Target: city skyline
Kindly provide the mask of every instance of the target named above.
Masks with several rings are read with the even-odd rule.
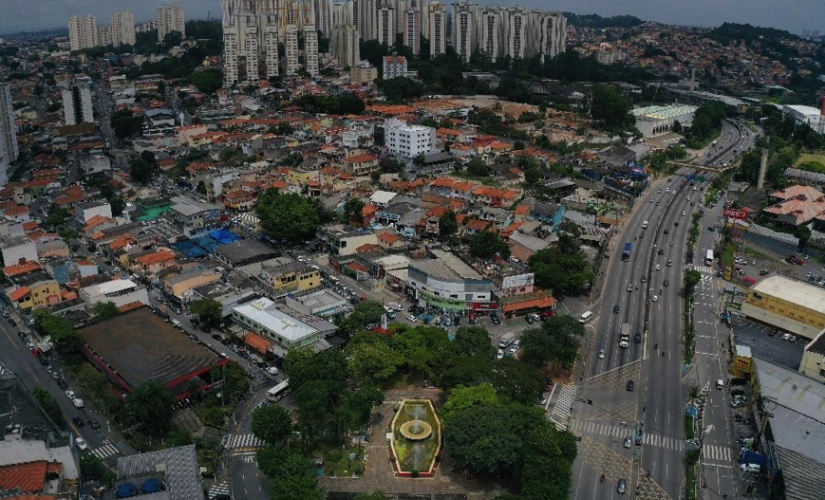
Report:
[[[745,23],[788,30],[796,34],[802,34],[803,30],[820,30],[819,20],[825,17],[825,4],[812,0],[793,0],[789,2],[775,2],[771,0],[733,0],[723,5],[714,0],[700,0],[688,3],[672,0],[588,0],[584,2],[577,0],[556,0],[549,3],[542,0],[500,0],[475,2],[480,6],[493,5],[510,6],[521,5],[529,9],[538,8],[584,14],[595,13],[604,16],[627,14],[647,20],[673,24],[711,27],[727,22]],[[0,34],[11,34],[23,31],[35,31],[65,28],[65,20],[74,15],[93,15],[101,19],[108,19],[112,13],[122,10],[135,12],[137,23],[153,20],[156,9],[165,3],[177,3],[185,10],[187,19],[220,19],[220,0],[181,0],[174,2],[152,0],[138,4],[124,0],[42,0],[34,3],[23,0],[4,0],[5,14],[0,21]]]

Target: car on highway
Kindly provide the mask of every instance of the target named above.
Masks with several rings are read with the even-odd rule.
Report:
[[[627,289],[625,290],[628,292],[632,292],[633,290],[633,289],[632,285],[628,285]]]
[[[604,359],[605,357],[605,349],[600,347],[598,355],[599,359]]]
[[[100,423],[96,420],[94,419],[90,419],[89,418],[88,423],[92,429],[97,430],[99,430],[101,427]]]
[[[663,234],[667,235],[669,234],[669,230],[665,229],[663,232]]]
[[[647,282],[647,279],[645,275],[643,275],[640,280],[642,284]]]
[[[60,378],[56,380],[58,386],[62,389],[67,389],[68,385],[66,381],[64,379]]]
[[[618,314],[620,310],[619,305],[615,305],[613,309],[613,313],[616,314]]]
[[[76,437],[78,438],[75,438],[75,442],[79,450],[84,451],[88,449],[88,446],[85,440],[80,437]]]
[[[657,302],[658,300],[658,296],[656,295],[652,295],[651,297],[651,301],[653,302]]]
[[[660,206],[660,202],[657,202],[656,201],[655,206],[658,206],[656,207]]]
[[[642,334],[639,332],[637,332],[634,336],[634,343],[638,343],[637,344],[641,343],[642,339]]]
[[[674,224],[675,227],[678,227],[679,226],[679,222],[677,221],[675,221]]]
[[[626,390],[629,392],[633,392],[635,388],[635,384],[633,380],[628,380],[627,384],[626,385]]]
[[[664,249],[662,249],[660,248],[657,253],[657,255],[661,256],[664,255]]]
[[[669,258],[666,264],[667,267],[672,267],[672,260],[670,259]]]
[[[666,280],[665,279],[663,283],[664,287],[668,287],[669,286],[669,282],[670,281]]]

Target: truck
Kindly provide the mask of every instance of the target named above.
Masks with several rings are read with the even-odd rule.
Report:
[[[511,332],[506,334],[500,339],[499,343],[499,347],[500,349],[504,349],[511,345],[515,340],[515,333]]]
[[[619,338],[619,348],[625,348],[629,347],[631,329],[631,325],[628,323],[623,323],[621,326]]]
[[[623,261],[629,261],[632,249],[632,242],[627,242],[625,244],[621,259]]]

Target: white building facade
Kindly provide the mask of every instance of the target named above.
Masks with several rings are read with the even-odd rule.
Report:
[[[111,42],[113,46],[126,45],[135,45],[136,41],[136,37],[135,18],[134,13],[127,11],[123,11],[114,13],[111,18],[110,31],[111,29]]]
[[[156,10],[156,26],[158,33],[158,40],[162,43],[166,35],[175,31],[179,32],[184,39],[185,37],[185,21],[183,8],[177,5],[164,5]]]
[[[385,146],[394,154],[403,158],[414,158],[421,154],[426,154],[431,152],[435,149],[436,141],[436,129],[420,125],[410,125],[403,121],[394,118],[385,121],[384,127],[385,131]]]

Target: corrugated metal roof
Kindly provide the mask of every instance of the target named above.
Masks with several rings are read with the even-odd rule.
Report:
[[[291,342],[297,342],[318,332],[318,330],[277,309],[273,301],[264,297],[248,303],[235,307],[234,310],[237,314],[241,315],[286,339]]]

